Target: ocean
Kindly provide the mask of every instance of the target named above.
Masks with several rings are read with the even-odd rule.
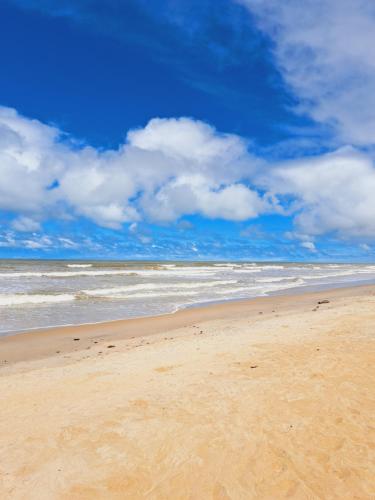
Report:
[[[350,285],[358,283],[371,283],[375,281],[375,265],[363,264],[325,264],[234,262],[133,262],[129,261],[113,262],[91,261],[1,260],[0,265],[0,335],[43,327],[88,323],[169,313],[182,308],[205,303],[256,297],[291,291],[295,289]]]

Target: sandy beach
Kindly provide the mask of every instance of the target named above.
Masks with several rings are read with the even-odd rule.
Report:
[[[6,499],[205,499],[375,499],[375,286],[362,286],[321,292],[276,296],[189,309],[158,317],[36,331],[5,337],[0,340],[0,390],[1,408],[0,431],[0,497]]]

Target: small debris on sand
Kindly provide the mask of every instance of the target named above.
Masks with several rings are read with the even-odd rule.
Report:
[[[107,348],[113,348],[117,346],[114,345],[108,345]]]
[[[330,301],[326,299],[319,301],[318,302],[319,305],[323,304],[327,304],[331,302]]]
[[[77,341],[81,340],[79,339],[81,338],[75,338],[72,340]]]
[[[259,366],[257,365],[251,365],[250,368],[253,369],[257,368]]]

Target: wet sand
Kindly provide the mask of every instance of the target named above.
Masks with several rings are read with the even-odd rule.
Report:
[[[375,286],[366,286],[297,295],[278,296],[191,309],[159,317],[29,332],[0,339],[0,497],[8,499],[223,499],[272,499],[285,498],[308,499],[375,499]]]

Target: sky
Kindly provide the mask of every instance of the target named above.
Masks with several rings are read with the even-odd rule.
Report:
[[[373,261],[375,256],[375,54],[375,5],[363,0],[108,0],[3,0],[0,5],[0,258],[52,258],[339,261]]]

